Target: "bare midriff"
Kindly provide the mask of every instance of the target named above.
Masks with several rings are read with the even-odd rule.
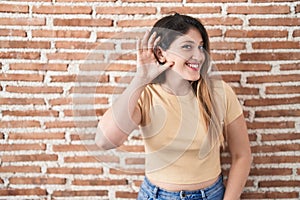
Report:
[[[179,184],[167,183],[153,180],[149,178],[150,182],[160,188],[171,192],[176,192],[184,190],[187,191],[191,191],[203,189],[208,187],[212,185],[217,181],[219,177],[216,177],[216,178],[206,181],[200,183],[192,184]]]

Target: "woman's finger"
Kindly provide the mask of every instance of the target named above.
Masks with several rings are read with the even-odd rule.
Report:
[[[155,32],[149,37],[148,44],[148,50],[152,50],[154,45],[154,43],[157,33]]]
[[[150,33],[148,30],[147,30],[143,37],[141,45],[141,49],[144,50],[146,50],[148,47],[148,41]]]

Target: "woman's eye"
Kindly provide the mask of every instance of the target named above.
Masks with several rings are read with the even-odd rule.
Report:
[[[201,45],[197,47],[199,48],[198,49],[202,51],[204,51],[204,47]]]
[[[190,45],[183,45],[182,48],[185,49],[192,49],[192,46]]]

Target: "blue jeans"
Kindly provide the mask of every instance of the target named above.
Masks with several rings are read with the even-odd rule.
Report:
[[[223,178],[221,175],[216,182],[212,185],[206,188],[198,190],[192,191],[184,191],[173,192],[167,191],[158,187],[154,185],[145,177],[140,189],[137,200],[222,200],[225,192],[225,188],[223,182]]]

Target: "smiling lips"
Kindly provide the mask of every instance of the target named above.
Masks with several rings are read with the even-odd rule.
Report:
[[[189,63],[187,62],[186,64],[188,68],[189,68],[195,71],[199,71],[200,67],[199,63]]]

